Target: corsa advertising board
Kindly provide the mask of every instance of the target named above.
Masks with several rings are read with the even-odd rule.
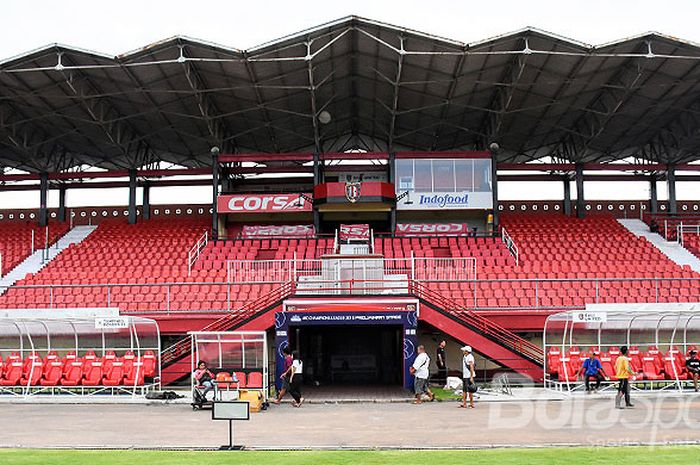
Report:
[[[370,240],[370,228],[369,224],[340,224],[339,235],[340,240],[344,241],[349,240]]]
[[[461,235],[469,233],[469,225],[464,223],[397,223],[395,232],[397,236],[409,236],[414,235],[418,236],[433,235]]]
[[[310,198],[310,194],[235,194],[231,195],[220,195],[217,199],[217,209],[218,213],[238,214],[249,213],[279,213],[308,212],[312,212],[312,204],[305,198]]]
[[[315,235],[315,230],[313,225],[244,225],[241,232],[242,237],[248,238],[265,237],[273,237],[277,236],[288,237],[311,237]]]

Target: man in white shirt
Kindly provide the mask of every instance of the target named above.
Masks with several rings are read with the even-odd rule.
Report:
[[[476,392],[476,385],[474,381],[475,373],[475,361],[471,348],[469,345],[462,347],[463,357],[462,365],[463,371],[463,386],[462,403],[458,406],[461,408],[467,408],[467,395],[469,398],[469,408],[474,408],[474,392]]]
[[[410,370],[414,377],[414,387],[415,397],[414,404],[418,404],[422,403],[422,396],[425,392],[430,398],[430,402],[434,400],[434,395],[430,389],[428,384],[430,359],[428,355],[425,351],[425,347],[421,345],[416,348],[418,354]]]
[[[292,365],[288,368],[290,385],[289,392],[294,400],[292,404],[295,407],[300,407],[304,401],[304,397],[302,396],[303,368],[303,363],[297,351],[292,351]]]

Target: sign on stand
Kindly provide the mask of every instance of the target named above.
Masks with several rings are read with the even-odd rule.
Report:
[[[212,420],[229,420],[229,444],[221,446],[220,450],[241,450],[245,447],[242,445],[233,445],[233,421],[250,420],[250,404],[246,401],[214,401],[212,409]]]

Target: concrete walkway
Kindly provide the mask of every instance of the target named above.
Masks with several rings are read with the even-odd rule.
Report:
[[[268,411],[251,415],[251,421],[235,423],[235,442],[250,448],[462,448],[508,446],[601,445],[681,443],[700,443],[700,396],[689,394],[683,397],[637,397],[635,409],[613,410],[611,397],[594,395],[563,401],[538,400],[478,403],[475,410],[458,408],[455,402],[429,403],[414,405],[402,403],[340,404],[309,404],[296,409],[290,405],[272,406]],[[0,405],[0,418],[13,423],[0,434],[0,447],[81,447],[150,448],[163,447],[186,448],[215,448],[226,442],[228,423],[224,421],[211,421],[211,411],[193,411],[188,405],[11,405]]]
[[[688,265],[696,272],[700,272],[700,260],[679,244],[671,241],[667,241],[660,235],[656,233],[652,233],[647,225],[639,219],[618,219],[618,221],[637,237],[644,237],[665,255],[674,262],[681,266]]]

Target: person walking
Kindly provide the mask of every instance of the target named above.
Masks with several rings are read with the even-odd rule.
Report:
[[[289,394],[294,398],[293,406],[298,408],[303,404],[304,400],[302,396],[303,368],[303,363],[300,358],[297,351],[292,351],[292,363],[289,369]]]
[[[291,350],[289,346],[285,346],[282,351],[284,358],[283,372],[280,378],[282,382],[282,386],[276,398],[272,403],[279,404],[289,390],[290,386],[289,377],[290,379],[290,368],[293,361],[292,357]]]
[[[698,392],[698,383],[700,376],[700,359],[697,358],[697,350],[691,350],[689,356],[689,357],[686,361],[686,368],[688,372],[691,376],[693,381],[694,387],[695,392]]]
[[[631,402],[630,393],[630,387],[629,380],[635,376],[631,366],[631,360],[627,355],[628,349],[625,345],[620,348],[620,354],[615,363],[615,377],[619,380],[618,391],[615,400],[615,408],[621,409],[635,407]],[[625,405],[623,407],[622,402],[624,398]]]
[[[422,395],[426,394],[430,397],[430,401],[434,401],[434,395],[430,389],[428,381],[429,377],[429,373],[430,359],[423,345],[418,345],[417,350],[418,355],[410,369],[411,374],[414,376],[414,389],[415,397],[414,404],[422,404]]]
[[[463,358],[462,362],[463,378],[462,401],[459,407],[462,408],[475,408],[474,401],[474,394],[477,390],[477,387],[475,383],[475,361],[471,348],[469,345],[462,347]],[[469,404],[467,407],[467,397],[469,397]]]
[[[599,389],[602,381],[608,378],[604,370],[600,361],[597,357],[597,353],[593,350],[591,350],[587,359],[583,363],[578,373],[578,376],[583,376],[586,393],[591,393],[590,384],[591,378],[595,379],[596,383],[593,389],[596,393]]]
[[[436,351],[436,363],[438,374],[437,381],[445,385],[447,382],[447,376],[446,355],[445,353],[446,341],[442,340],[439,344]]]

